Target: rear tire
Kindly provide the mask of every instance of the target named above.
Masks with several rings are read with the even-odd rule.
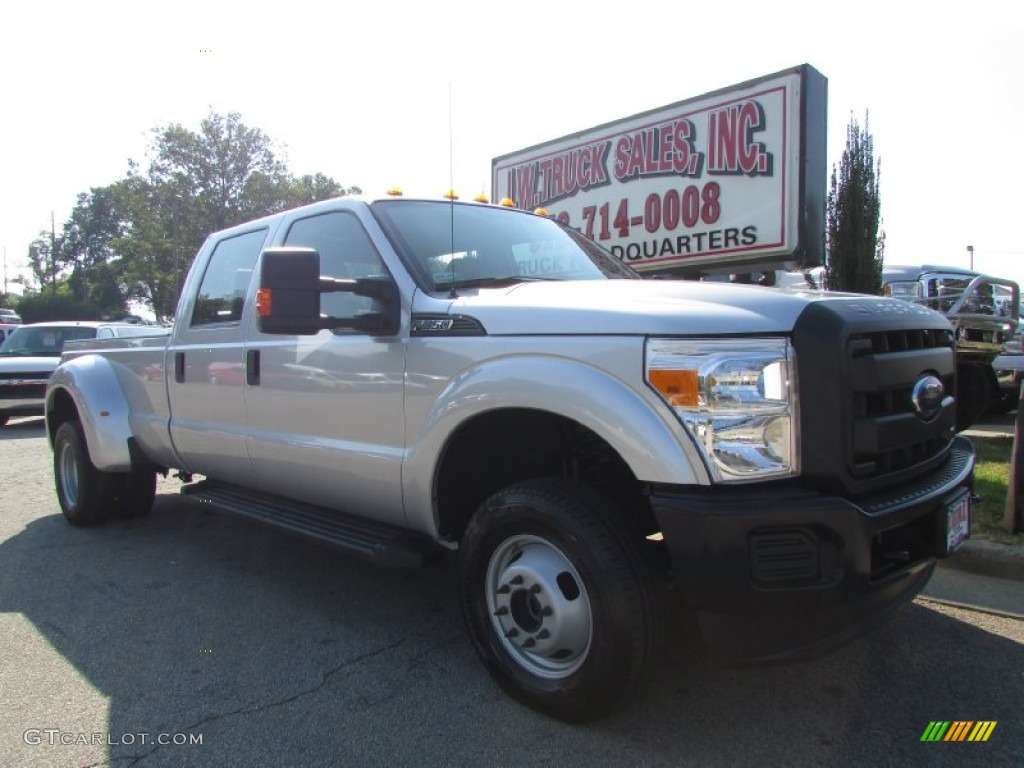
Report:
[[[142,517],[148,515],[154,503],[156,487],[156,473],[152,470],[136,469],[124,475],[115,475],[117,486],[116,496],[111,511],[111,516],[120,519],[130,519]]]
[[[54,476],[58,500],[65,518],[74,526],[88,526],[101,522],[104,518],[127,519],[144,516],[152,509],[155,496],[156,482],[155,470],[135,469],[127,473],[106,472],[96,468],[89,456],[80,421],[72,420],[60,425],[54,438]]]
[[[98,470],[93,464],[88,453],[80,422],[72,420],[59,425],[54,440],[54,474],[57,497],[65,518],[71,524],[77,526],[88,526],[100,522],[113,505],[117,488],[114,480],[117,476]]]
[[[658,610],[653,575],[640,553],[641,533],[632,531],[612,502],[589,487],[563,480],[534,480],[511,486],[488,499],[470,521],[459,548],[459,591],[464,618],[477,651],[490,674],[507,693],[536,710],[565,721],[583,722],[602,717],[621,706],[642,680],[653,654]]]

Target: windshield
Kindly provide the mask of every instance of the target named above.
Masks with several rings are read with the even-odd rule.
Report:
[[[47,327],[21,327],[11,332],[0,347],[0,356],[45,357],[60,357],[65,343],[72,340],[95,338],[96,328],[85,326],[49,326]]]
[[[547,218],[512,209],[473,204],[402,200],[389,200],[373,203],[373,212],[411,267],[430,290],[490,285],[535,280],[576,280],[637,279],[638,275],[603,249],[582,235]]]

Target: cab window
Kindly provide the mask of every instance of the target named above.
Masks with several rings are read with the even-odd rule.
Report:
[[[201,282],[192,317],[192,326],[219,324],[236,324],[240,321],[256,261],[266,236],[266,228],[224,239],[217,244],[211,256]]]

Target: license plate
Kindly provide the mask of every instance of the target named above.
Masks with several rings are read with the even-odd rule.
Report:
[[[971,493],[966,491],[946,505],[946,517],[947,521],[946,532],[946,553],[950,554],[956,551],[970,535]]]

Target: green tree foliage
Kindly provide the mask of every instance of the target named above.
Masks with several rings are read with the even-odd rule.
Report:
[[[292,207],[360,191],[357,187],[346,188],[321,173],[294,178],[276,154],[273,141],[259,129],[243,125],[239,114],[209,114],[195,132],[175,123],[154,129],[147,169],[131,161],[125,178],[82,194],[58,237],[42,232],[29,249],[29,261],[41,295],[61,287],[93,317],[112,317],[125,314],[128,301],[137,300],[148,303],[160,319],[172,316],[187,270],[206,236],[214,231]],[[54,306],[54,312],[73,308]]]
[[[57,276],[60,269],[60,262],[59,251],[56,241],[52,238],[50,233],[41,230],[37,237],[29,246],[28,257],[29,266],[33,277],[42,290],[55,290]]]
[[[884,249],[884,232],[879,233],[880,219],[880,199],[879,192],[880,160],[876,163],[873,153],[873,139],[869,131],[867,113],[863,129],[852,116],[847,131],[847,140],[838,171],[833,167],[830,190],[827,199],[827,285],[829,289],[871,294],[880,294]]]
[[[62,320],[93,320],[101,319],[95,308],[84,301],[75,297],[69,289],[67,278],[59,278],[55,290],[48,288],[43,291],[23,294],[17,305],[17,310],[24,323],[40,322],[57,319]]]

